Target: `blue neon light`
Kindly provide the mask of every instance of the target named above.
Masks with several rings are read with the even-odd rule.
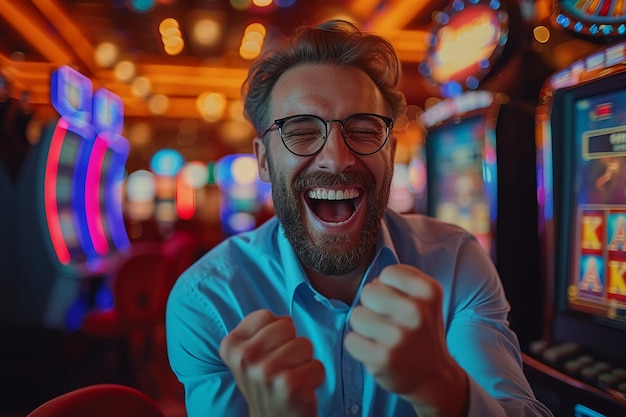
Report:
[[[55,71],[51,77],[51,103],[57,112],[73,124],[85,124],[91,122],[92,108],[92,83],[88,78],[78,72],[67,66],[62,66]]]
[[[606,416],[581,404],[576,404],[574,407],[574,417],[606,417]]]
[[[185,161],[181,153],[173,149],[165,148],[156,152],[151,159],[150,166],[153,172],[158,175],[165,176],[169,176],[173,177],[177,175],[180,170],[183,166]]]
[[[114,134],[121,135],[123,131],[124,115],[123,103],[120,97],[105,89],[101,88],[94,93],[93,100],[93,124],[97,132],[109,132]]]

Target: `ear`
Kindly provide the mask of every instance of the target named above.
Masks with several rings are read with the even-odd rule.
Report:
[[[397,147],[397,138],[395,134],[391,134],[388,140],[389,140],[388,146],[389,145],[391,148],[391,157],[392,161],[394,161]]]
[[[270,182],[270,178],[267,157],[267,150],[261,138],[255,137],[253,141],[253,147],[254,153],[257,159],[259,174],[260,179],[266,182]]]

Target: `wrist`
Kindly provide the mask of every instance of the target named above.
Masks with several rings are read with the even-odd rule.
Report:
[[[428,386],[424,391],[424,395],[420,395],[420,400],[412,402],[418,415],[425,417],[462,417],[467,415],[469,404],[469,382],[467,373],[456,363],[446,371],[442,371],[435,380],[429,381]]]

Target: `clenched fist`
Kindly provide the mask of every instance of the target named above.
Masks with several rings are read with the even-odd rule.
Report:
[[[277,317],[268,310],[259,310],[247,315],[236,328],[221,341],[220,348],[220,355],[233,374],[237,384],[249,406],[250,416],[259,417],[312,417],[317,416],[317,401],[314,390],[323,383],[325,372],[323,365],[313,357],[313,347],[308,339],[296,336],[296,331],[291,318],[286,316]]]
[[[439,283],[416,268],[406,265],[393,265],[384,269],[378,278],[364,287],[361,296],[361,304],[354,309],[350,321],[353,331],[346,336],[345,345],[349,353],[363,364],[383,388],[396,393],[411,403],[421,415],[441,415],[458,416],[463,415],[466,406],[468,385],[466,374],[449,354],[446,344],[442,314],[442,289]]]

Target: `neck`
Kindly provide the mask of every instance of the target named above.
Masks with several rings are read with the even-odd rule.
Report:
[[[336,299],[341,301],[348,305],[351,305],[361,282],[365,269],[360,267],[356,270],[345,275],[337,276],[332,276],[324,275],[306,268],[307,274],[312,286],[321,294],[330,299]]]

